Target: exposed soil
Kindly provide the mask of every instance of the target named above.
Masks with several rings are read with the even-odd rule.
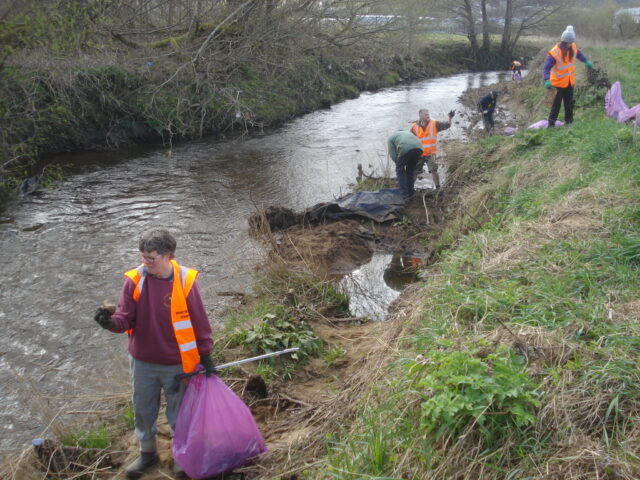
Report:
[[[423,260],[423,264],[428,263],[433,253],[432,241],[439,237],[448,217],[448,213],[459,186],[459,181],[453,181],[439,190],[419,190],[405,205],[402,219],[381,223],[364,218],[329,221],[319,224],[312,224],[306,221],[304,212],[296,213],[281,207],[271,207],[253,216],[250,220],[251,228],[269,245],[271,255],[285,260],[288,264],[299,263],[319,276],[349,272],[369,261],[374,252],[397,253],[409,253]],[[461,142],[451,141],[443,147],[448,150],[447,159],[449,170],[455,170],[465,145]]]
[[[470,108],[473,112],[477,112],[477,104],[480,98],[495,89],[498,93],[497,106],[494,116],[495,124],[494,135],[502,135],[506,126],[521,129],[532,123],[540,107],[550,106],[551,98],[543,97],[543,105],[538,105],[533,109],[529,108],[518,95],[524,81],[505,80],[488,87],[467,89],[460,98],[461,102]],[[484,129],[479,128],[482,124],[482,115],[478,112],[471,115],[471,126],[467,134],[472,139],[486,135]],[[545,119],[549,111],[545,110],[537,120]],[[550,89],[549,93],[554,93]]]

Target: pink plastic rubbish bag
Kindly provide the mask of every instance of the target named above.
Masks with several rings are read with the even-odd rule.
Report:
[[[527,127],[529,129],[536,129],[547,128],[548,126],[548,120],[541,120]],[[560,121],[561,120],[556,120],[554,127],[564,126],[564,122]]]
[[[616,81],[612,86],[610,90],[605,94],[605,109],[608,116],[618,121],[618,114],[623,111],[628,110],[627,104],[623,101],[621,91],[621,85],[619,81]]]
[[[191,478],[202,479],[217,475],[246,463],[251,458],[266,452],[267,448],[250,410],[239,397],[216,376],[197,375],[192,377],[185,391],[176,420],[175,433],[173,441],[173,458]]]
[[[627,106],[622,97],[620,81],[616,81],[605,95],[605,109],[608,116],[621,123],[624,123],[635,118],[635,124],[640,126],[640,104],[630,108]]]

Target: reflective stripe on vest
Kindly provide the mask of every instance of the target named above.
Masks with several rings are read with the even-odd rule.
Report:
[[[551,69],[550,76],[551,85],[560,88],[565,88],[575,84],[575,60],[578,50],[574,42],[571,46],[573,53],[572,59],[564,58],[563,57],[558,43],[548,52],[555,60],[555,63]]]
[[[173,279],[171,301],[171,319],[177,343],[179,347],[183,370],[187,374],[194,370],[200,359],[193,327],[187,305],[186,299],[198,275],[198,271],[180,266],[175,260],[171,260],[173,268]],[[143,290],[146,271],[142,265],[125,273],[125,277],[130,278],[135,285],[133,299],[137,302]],[[132,334],[134,330],[130,330],[126,333]]]
[[[422,156],[426,156],[436,154],[437,150],[436,144],[437,136],[436,120],[430,120],[428,124],[423,128],[417,123],[413,123],[411,130],[421,141],[423,150]]]

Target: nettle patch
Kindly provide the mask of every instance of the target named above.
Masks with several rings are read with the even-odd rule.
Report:
[[[319,355],[323,347],[323,342],[313,331],[311,327],[307,322],[298,320],[292,317],[286,317],[268,313],[263,316],[262,321],[258,324],[246,329],[242,329],[233,336],[232,342],[245,347],[255,354],[268,353],[283,349],[297,347],[301,350],[291,356],[291,358],[305,362],[311,357]]]
[[[527,375],[522,358],[506,347],[501,347],[493,353],[483,354],[481,349],[475,348],[463,351],[431,351],[428,358],[419,358],[408,364],[408,374],[420,399],[420,426],[435,442],[446,436],[455,438],[475,431],[490,444],[501,442],[534,424],[536,420],[535,409],[539,404],[535,383]]]

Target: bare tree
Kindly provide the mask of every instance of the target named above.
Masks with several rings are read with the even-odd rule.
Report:
[[[504,27],[501,44],[501,54],[505,57],[510,58],[514,49],[521,36],[526,33],[532,33],[537,31],[542,28],[547,20],[561,10],[569,8],[576,0],[541,0],[537,1],[535,6],[530,5],[531,2],[524,0],[505,0]]]
[[[471,48],[472,56],[474,60],[478,60],[478,54],[479,50],[476,29],[475,23],[476,24],[472,0],[461,0],[457,9],[459,13],[464,20],[464,22]]]
[[[523,34],[537,32],[549,18],[563,8],[567,7],[576,0],[538,0],[534,2],[527,0],[465,0],[454,0],[449,2],[441,2],[441,6],[449,11],[454,18],[460,18],[469,41],[472,58],[477,62],[484,62],[490,50],[490,36],[492,25],[502,24],[500,48],[499,54],[505,58],[510,58],[515,47]],[[478,45],[478,19],[481,19],[482,37],[482,46]]]
[[[483,35],[482,44],[482,50],[484,55],[488,54],[490,47],[490,42],[489,21],[487,11],[487,0],[481,0],[480,3],[482,19],[482,37]]]
[[[505,0],[504,29],[503,27],[501,46],[501,53],[506,54],[510,53],[511,45],[511,31],[513,19],[514,6],[515,0]]]

